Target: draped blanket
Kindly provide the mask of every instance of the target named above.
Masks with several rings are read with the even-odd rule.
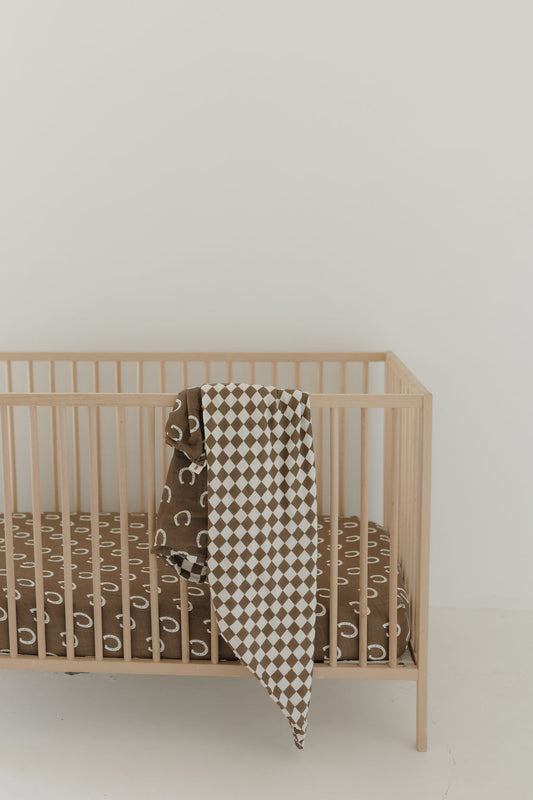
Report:
[[[257,677],[290,722],[296,745],[302,749],[305,737],[312,682],[316,598],[317,524],[315,468],[309,399],[305,392],[251,384],[219,383],[181,392],[167,422],[167,442],[176,447],[158,512],[156,552],[172,564],[180,574],[192,581],[208,580],[220,632],[236,655]],[[204,435],[205,457],[200,443]],[[196,403],[199,390],[202,403]]]
[[[201,395],[199,386],[180,392],[166,422],[166,443],[175,448],[170,464],[157,515],[157,527],[154,552],[166,560],[183,577],[192,582],[204,582],[207,576],[207,539],[208,535],[207,494],[207,484],[205,464],[204,433],[201,409]]]

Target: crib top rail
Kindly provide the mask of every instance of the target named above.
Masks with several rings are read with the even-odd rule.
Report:
[[[321,362],[325,361],[344,362],[348,361],[369,362],[384,362],[387,358],[387,351],[365,352],[321,352],[303,351],[299,352],[249,351],[207,351],[203,352],[189,351],[185,352],[171,351],[138,352],[130,351],[114,352],[110,351],[6,351],[0,353],[0,361],[123,361],[144,362],[148,361],[225,362],[229,361],[242,362],[252,361],[263,362]]]
[[[334,395],[347,395],[350,391],[347,381],[348,366],[359,364],[362,370],[362,385],[356,388],[366,394],[377,391],[369,385],[370,366],[382,364],[389,379],[385,378],[384,393],[429,395],[428,390],[392,351],[358,352],[346,351],[312,352],[210,351],[194,352],[165,351],[143,352],[123,351],[119,352],[103,351],[0,351],[0,360],[5,366],[5,391],[10,393],[12,405],[16,403],[15,393],[55,393],[57,402],[61,402],[58,391],[80,393],[80,370],[84,364],[93,369],[92,385],[88,391],[101,394],[99,405],[107,404],[105,393],[110,391],[102,385],[100,368],[107,364],[114,368],[114,392],[132,395],[124,404],[138,404],[133,393],[144,393],[144,405],[159,405],[158,401],[149,399],[150,395],[167,393],[169,388],[166,376],[166,365],[181,364],[181,386],[189,385],[194,364],[203,365],[203,383],[212,382],[211,365],[225,365],[225,380],[234,380],[234,366],[248,363],[247,380],[252,383],[265,381],[257,377],[261,365],[270,365],[271,371],[267,382],[278,384],[279,370],[285,365],[293,369],[292,385],[303,388],[301,380],[306,364],[317,370],[318,382],[307,390],[312,394],[315,407],[336,405],[345,406],[345,402],[340,403]],[[70,365],[70,387],[59,388],[57,380],[57,371],[61,364]],[[137,370],[135,385],[127,388],[123,379],[122,367],[128,364]],[[16,388],[13,369],[18,365],[26,369],[25,386]],[[159,370],[158,384],[147,386],[145,378],[150,364]],[[35,376],[38,365],[48,366],[48,386],[36,381]],[[325,386],[326,368],[335,364],[339,371],[333,385]],[[374,402],[375,407],[394,407],[394,401],[390,397],[386,404]],[[349,405],[358,407],[362,404],[353,398]],[[318,400],[318,395],[325,394],[331,399]],[[87,402],[93,403],[95,399],[86,393]],[[371,401],[368,397],[364,407],[372,407]]]
[[[0,393],[0,406],[50,406],[59,407],[63,406],[74,407],[88,406],[135,407],[146,407],[165,408],[173,406],[177,393],[38,393],[34,392],[18,393]],[[310,395],[310,407],[315,408],[420,408],[423,404],[423,395],[402,393],[374,394],[340,394],[320,393]]]

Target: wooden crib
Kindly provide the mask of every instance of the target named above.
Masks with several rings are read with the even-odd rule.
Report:
[[[128,520],[129,512],[145,512],[149,542],[154,542],[156,512],[171,454],[163,442],[166,417],[178,391],[186,386],[229,380],[300,388],[310,393],[317,468],[319,513],[330,514],[330,555],[338,554],[338,517],[351,513],[359,515],[358,661],[337,659],[338,627],[337,623],[338,555],[329,560],[329,659],[315,664],[314,677],[416,681],[416,744],[419,751],[427,750],[428,607],[432,396],[392,352],[297,352],[152,352],[3,352],[5,386],[0,387],[4,532],[0,531],[5,568],[0,570],[0,622],[5,624],[6,644],[0,655],[0,668],[87,672],[230,676],[251,675],[244,665],[220,658],[217,624],[212,610],[210,660],[196,658],[190,648],[188,583],[179,578],[180,658],[167,658],[161,651],[157,556],[147,555],[146,606],[152,633],[149,657],[133,657]],[[390,536],[388,660],[374,663],[367,655],[367,619],[369,590],[368,519],[380,519]],[[114,509],[119,515],[120,570],[119,587],[123,642],[122,657],[111,656],[103,645],[102,596],[105,575],[101,571],[100,513]],[[70,515],[86,512],[92,571],[86,576],[92,589],[94,656],[77,655],[73,590],[73,553]],[[64,574],[61,606],[50,605],[42,554],[49,552],[44,512],[55,512],[61,525],[61,568]],[[16,614],[21,611],[25,585],[33,586],[36,654],[24,654]],[[398,567],[402,572],[409,597],[409,648],[402,659],[397,651]],[[15,546],[21,512],[31,514],[32,528],[30,574],[20,579]],[[48,652],[47,641],[49,617],[60,606],[64,615],[64,653]]]

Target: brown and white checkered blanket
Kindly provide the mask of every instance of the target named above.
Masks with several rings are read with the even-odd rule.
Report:
[[[201,386],[201,413],[192,413],[194,394],[188,395],[185,409],[182,392],[167,422],[167,437],[183,457],[188,449],[190,481],[186,480],[184,466],[174,455],[159,509],[157,551],[187,578],[202,581],[207,575],[220,632],[240,660],[255,674],[290,722],[296,746],[303,748],[311,690],[315,628],[317,561],[317,518],[315,468],[309,399],[305,392],[258,385],[223,383]],[[207,536],[201,525],[204,490],[207,494]],[[206,472],[198,441],[204,433]],[[188,493],[190,508],[185,508],[181,498]]]

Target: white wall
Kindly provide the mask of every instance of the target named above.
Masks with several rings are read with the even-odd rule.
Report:
[[[82,1],[3,3],[0,30],[0,262],[2,273],[0,349],[57,349],[394,349],[435,393],[432,600],[437,605],[532,607],[533,520],[531,506],[533,425],[531,343],[532,165],[533,117],[530,99],[533,60],[530,41],[533,18],[530,3],[457,0],[449,2],[238,2]]]

